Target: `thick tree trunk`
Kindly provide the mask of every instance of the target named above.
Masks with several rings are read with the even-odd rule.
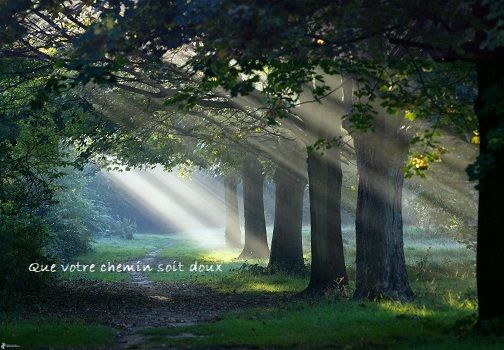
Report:
[[[504,127],[504,110],[502,106],[504,93],[504,66],[502,60],[496,59],[482,59],[476,63],[477,70],[479,94],[475,106],[475,111],[478,117],[480,134],[479,181],[479,199],[477,245],[477,285],[479,304],[479,320],[504,319],[504,260],[502,256],[504,249],[504,235],[502,231],[502,203],[504,196],[504,150],[502,146],[492,147],[489,141],[492,132],[498,134],[494,137],[502,137],[502,131]]]
[[[334,146],[330,151],[322,155],[317,151],[310,152],[308,159],[308,169],[310,204],[311,231],[311,252],[312,256],[310,281],[306,292],[316,293],[335,288],[340,288],[348,284],[344,255],[341,225],[341,192],[342,174],[340,160],[340,149]]]
[[[311,230],[311,270],[310,281],[306,292],[318,294],[332,288],[343,288],[348,285],[348,278],[345,264],[341,223],[341,189],[342,185],[341,152],[339,145],[333,145],[333,147],[322,152],[318,150],[312,150],[308,155],[308,172]],[[342,136],[342,116],[335,111],[341,111],[340,102],[335,102],[331,99],[319,104],[310,104],[308,108],[312,117],[305,120],[308,135],[312,142],[316,142],[322,139],[327,141],[331,141]],[[335,87],[341,83],[340,79],[333,77],[327,77]],[[332,97],[339,99],[336,95]]]
[[[225,242],[227,246],[232,247],[241,247],[241,235],[238,202],[237,189],[238,181],[235,177],[231,176],[227,176],[224,178],[225,200],[226,219],[225,226]]]
[[[245,230],[245,241],[244,248],[239,258],[264,258],[269,256],[264,210],[263,188],[264,178],[261,164],[256,157],[250,156],[245,160],[243,168],[243,190],[244,208]]]
[[[271,245],[271,251],[269,265],[269,269],[273,272],[300,273],[304,270],[304,265],[302,245],[302,230],[303,202],[304,192],[306,185],[306,180],[291,170],[279,165],[276,170],[274,179],[276,188],[275,193],[275,214],[274,227]]]
[[[402,193],[404,176],[402,171],[409,149],[409,140],[401,135],[398,127],[388,123],[397,123],[398,119],[391,116],[385,116],[375,131],[358,134],[354,137],[359,178],[356,217],[356,289],[353,298],[362,299],[391,298],[401,300],[409,300],[414,296],[409,284],[406,270],[403,244],[402,207]]]

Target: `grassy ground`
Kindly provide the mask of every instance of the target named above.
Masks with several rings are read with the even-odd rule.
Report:
[[[477,307],[475,300],[475,253],[449,239],[435,236],[424,237],[421,232],[406,230],[405,248],[410,280],[417,299],[411,303],[383,302],[357,302],[351,300],[352,283],[345,295],[328,295],[320,299],[297,301],[281,307],[255,308],[236,313],[229,313],[220,321],[183,327],[157,327],[144,329],[145,344],[141,347],[156,346],[192,347],[219,346],[305,348],[332,348],[365,349],[372,348],[411,349],[504,349],[504,338],[482,337],[467,331],[473,323]],[[77,258],[76,261],[91,263],[133,261],[156,249],[160,249],[156,262],[166,264],[174,260],[187,266],[184,272],[152,272],[145,274],[149,279],[162,283],[189,282],[204,285],[224,293],[262,294],[291,293],[302,291],[308,283],[308,276],[289,277],[281,274],[271,275],[263,273],[266,261],[247,261],[235,259],[240,250],[228,250],[209,243],[204,237],[177,235],[137,235],[133,241],[102,239],[97,241],[94,251]],[[0,327],[0,338],[14,342],[24,337],[50,344],[56,348],[81,345],[92,347],[91,340],[104,344],[110,341],[112,329],[93,325],[72,324],[63,330],[61,322],[50,325],[18,322]],[[103,272],[92,274],[62,273],[61,279],[87,278],[109,281],[128,280],[129,276],[124,273]],[[353,232],[345,231],[345,249],[350,278],[355,275],[354,261],[355,253]],[[195,261],[201,264],[222,265],[222,272],[192,272],[187,269]],[[69,336],[53,341],[52,337],[63,333]],[[305,248],[307,261],[310,251]],[[44,331],[47,326],[53,331]]]
[[[350,299],[353,287],[351,283],[346,296],[329,295],[317,301],[296,302],[286,307],[254,310],[228,315],[221,321],[206,324],[172,328],[153,328],[144,331],[152,344],[178,346],[237,346],[321,348],[371,348],[472,349],[499,349],[504,347],[504,338],[480,337],[467,332],[474,321],[477,306],[475,299],[475,254],[452,240],[442,237],[422,237],[421,232],[409,231],[405,236],[406,252],[409,275],[417,299],[412,303],[380,302],[355,302]],[[172,281],[182,279],[204,284],[223,291],[245,293],[272,293],[301,291],[309,281],[307,276],[293,277],[263,274],[255,265],[264,266],[264,261],[239,261],[234,259],[238,251],[209,251],[194,243],[185,242],[186,246],[180,250],[178,244],[162,250],[160,255],[167,258],[179,257],[187,263],[195,259],[208,263],[221,263],[225,265],[223,274],[151,273],[150,278],[160,281]],[[345,250],[351,278],[355,275],[354,261],[355,257],[354,235],[350,232],[345,232]],[[309,250],[305,246],[306,258],[309,259]]]
[[[41,320],[39,321],[5,321],[0,323],[0,343],[3,342],[13,345],[20,345],[23,349],[44,348],[58,349],[79,348],[91,348],[110,343],[117,332],[109,327],[97,324],[93,325],[78,324],[71,320],[64,322],[62,320],[54,321]]]
[[[220,247],[207,248],[204,243],[186,239],[182,236],[172,236],[172,244],[161,250],[158,258],[163,259],[174,259],[183,263],[187,269],[182,272],[158,272],[154,271],[148,274],[149,278],[156,281],[191,281],[204,284],[223,291],[254,292],[279,292],[290,291],[294,292],[302,290],[308,282],[308,276],[265,275],[260,273],[262,268],[267,264],[267,260],[240,260],[235,258],[241,253],[239,249],[227,249]],[[449,285],[456,281],[457,286],[453,286],[456,290],[475,291],[475,253],[447,237],[423,237],[421,232],[406,230],[405,239],[405,251],[410,279],[419,291],[435,289],[439,285]],[[350,279],[353,280],[355,276],[355,237],[352,231],[345,230],[344,234],[346,262]],[[204,273],[196,273],[188,271],[188,266],[195,261],[205,264],[222,264],[223,273],[208,272]],[[309,229],[305,227],[303,231],[305,258],[306,263],[310,262]]]
[[[234,345],[266,347],[273,346],[285,348],[343,348],[347,349],[392,348],[402,349],[411,348],[438,349],[502,349],[503,339],[480,338],[463,334],[463,329],[457,330],[456,322],[474,313],[474,306],[469,304],[430,303],[425,300],[415,303],[402,304],[393,302],[365,303],[327,298],[324,300],[311,303],[298,303],[285,308],[249,311],[236,315],[231,315],[219,322],[180,328],[157,328],[144,331],[151,336],[150,341],[155,344],[168,344],[172,346],[190,345],[195,346],[211,345],[228,346]]]
[[[173,240],[168,235],[150,234],[137,235],[131,240],[127,240],[115,238],[99,238],[95,240],[91,251],[75,258],[73,262],[79,262],[85,264],[90,264],[94,263],[99,264],[117,263],[135,261],[140,259],[150,252],[157,249],[161,249],[171,244]],[[120,281],[126,281],[130,280],[130,274],[122,272],[97,271],[93,273],[85,272],[86,273],[73,272],[62,272],[60,278],[70,280],[86,279],[87,280]]]

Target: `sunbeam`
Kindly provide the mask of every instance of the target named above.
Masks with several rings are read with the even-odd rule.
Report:
[[[224,209],[222,196],[215,196],[211,191],[222,186],[217,179],[207,177],[205,187],[191,179],[182,179],[177,172],[164,172],[161,166],[150,170],[112,171],[106,173],[115,183],[137,201],[138,205],[143,207],[168,227],[173,227],[177,232],[182,233],[195,242],[209,246],[217,246],[223,244]]]

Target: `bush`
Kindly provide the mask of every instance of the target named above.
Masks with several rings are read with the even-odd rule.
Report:
[[[137,228],[135,223],[127,218],[118,217],[114,220],[111,220],[110,225],[108,230],[106,230],[106,234],[111,236],[115,236],[130,240],[133,239],[133,235],[137,232]]]
[[[47,242],[48,238],[47,227],[37,218],[27,214],[19,214],[21,215],[11,216],[0,215],[0,250],[3,254],[0,254],[0,303],[7,305],[12,304],[12,301],[28,292],[36,290],[48,281],[50,274],[30,272],[28,268],[30,264],[35,262],[43,264],[47,264],[48,260],[45,255],[43,249]]]
[[[111,213],[112,209],[101,200],[101,192],[107,190],[102,188],[90,190],[87,185],[97,177],[97,169],[87,165],[84,171],[80,172],[75,170],[69,172],[61,181],[62,190],[57,192],[54,198],[56,203],[52,204],[44,214],[44,221],[49,226],[51,240],[47,248],[48,255],[57,259],[68,260],[77,255],[89,251],[91,247],[92,236],[113,236],[131,240],[136,230],[136,224],[128,219]]]
[[[39,214],[49,230],[50,239],[46,249],[47,255],[58,260],[68,260],[77,255],[88,251],[91,247],[91,228],[95,223],[95,217],[96,212],[93,201],[85,196],[84,187],[86,182],[79,172],[73,171],[61,180],[61,190],[55,193],[54,199],[54,203],[45,210]]]

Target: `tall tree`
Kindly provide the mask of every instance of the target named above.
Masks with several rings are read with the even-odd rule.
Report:
[[[311,68],[322,65],[326,72],[334,71],[331,66],[342,67],[353,76],[367,75],[375,62],[382,62],[385,66],[408,63],[417,60],[433,59],[442,63],[462,59],[487,61],[490,57],[498,58],[502,53],[502,43],[498,39],[498,25],[495,20],[502,11],[498,6],[486,1],[474,1],[476,5],[483,9],[480,14],[474,14],[468,2],[454,0],[442,4],[431,2],[420,7],[414,2],[407,1],[401,4],[365,2],[358,6],[351,2],[331,3],[324,1],[301,1],[292,6],[280,1],[273,4],[264,2],[256,6],[247,6],[236,12],[229,10],[241,5],[225,2],[223,9],[228,10],[231,17],[221,21],[209,20],[209,33],[234,38],[234,48],[227,48],[222,42],[215,51],[198,62],[205,67],[217,67],[219,63],[232,58],[238,63],[225,71],[205,71],[215,82],[235,92],[248,91],[253,81],[262,79],[253,73],[261,64],[268,66],[268,76],[265,90],[277,96],[288,96],[287,90],[298,92],[307,77],[317,77]],[[441,95],[428,96],[431,101],[429,113],[439,114],[437,106]],[[481,23],[484,33],[483,38],[474,38],[473,23]],[[424,75],[428,76],[429,69],[421,69],[416,87],[422,89]],[[240,73],[248,74],[248,80],[238,80],[237,85],[233,86],[232,80]],[[289,51],[284,43],[293,41],[294,34],[297,50]],[[408,102],[416,95],[407,89],[402,91]],[[361,96],[374,98],[375,94],[371,91],[360,91]],[[360,107],[360,115],[373,114],[373,110]],[[238,27],[250,26],[246,36],[240,34]],[[494,83],[499,85],[500,72],[494,75]],[[282,66],[275,80],[275,64]],[[266,44],[260,45],[265,37],[271,38]],[[383,18],[381,13],[389,13],[391,17]],[[222,34],[221,28],[229,30],[226,34]],[[236,26],[237,21],[244,25]],[[252,27],[254,21],[260,22]],[[460,113],[451,114],[458,117]]]
[[[231,175],[229,175],[224,177],[225,201],[226,218],[225,225],[225,242],[227,246],[232,247],[241,247],[241,235],[239,211],[238,202],[237,187],[239,182],[237,178]]]
[[[335,287],[340,288],[348,284],[344,254],[341,227],[341,185],[342,173],[340,163],[328,161],[327,157],[314,150],[308,155],[308,169],[310,200],[311,236],[311,246],[312,260],[310,282],[307,291],[311,293],[318,293]],[[333,156],[340,157],[339,150]]]
[[[356,289],[353,298],[377,298],[410,299],[413,295],[407,276],[404,252],[402,214],[402,195],[404,176],[403,168],[408,155],[410,140],[401,128],[403,117],[382,116],[376,119],[374,131],[353,134],[354,143],[357,157],[358,177],[358,192],[356,214]]]
[[[264,258],[269,256],[264,209],[264,200],[263,196],[264,176],[262,165],[256,155],[252,154],[245,158],[243,165],[243,172],[242,176],[243,186],[244,211],[245,229],[245,241],[243,250],[239,258]]]
[[[304,158],[298,148],[293,144],[284,142],[281,146],[282,154],[282,161],[277,166],[274,174],[275,192],[275,213],[274,226],[271,244],[271,253],[268,268],[273,272],[301,273],[304,269],[302,238],[303,208],[303,203],[306,185],[306,162],[303,162]]]
[[[504,124],[504,110],[503,106],[504,86],[504,67],[500,58],[487,58],[477,60],[478,86],[479,93],[475,106],[475,110],[478,117],[480,137],[481,137],[479,163],[480,170],[478,187],[479,193],[477,252],[477,277],[479,308],[479,317],[484,320],[499,318],[504,319],[504,302],[501,297],[504,293],[504,262],[500,257],[504,248],[504,235],[499,232],[497,228],[501,226],[501,215],[500,204],[504,194],[504,148],[498,140],[502,140]]]
[[[296,113],[302,116],[306,126],[307,140],[306,145],[308,152],[308,174],[310,206],[311,240],[311,252],[312,258],[310,280],[307,291],[311,293],[320,293],[332,288],[344,288],[348,283],[348,278],[346,270],[341,223],[341,202],[342,180],[341,155],[342,143],[332,141],[342,136],[342,117],[345,110],[341,107],[342,101],[341,77],[322,75],[318,78],[330,87],[331,91],[324,98],[320,98],[316,103],[302,103],[312,100],[321,82],[317,81],[300,95],[301,105],[295,109]]]
[[[344,121],[347,129],[352,132],[357,163],[358,179],[358,188],[355,229],[356,233],[356,289],[354,293],[354,299],[373,299],[388,298],[402,300],[407,300],[413,298],[413,292],[409,285],[404,254],[402,211],[402,198],[405,162],[408,157],[412,135],[407,126],[407,121],[402,114],[389,115],[386,109],[374,103],[373,110],[378,113],[372,115],[365,130],[355,130],[349,120]],[[353,93],[353,83],[351,77],[344,77],[343,86],[345,107],[349,115],[348,119],[352,118]]]

